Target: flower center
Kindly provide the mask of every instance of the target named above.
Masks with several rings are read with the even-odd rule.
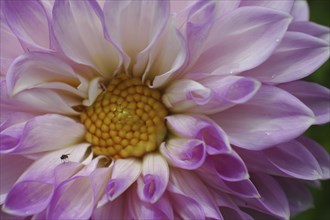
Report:
[[[140,157],[149,152],[156,150],[159,145],[163,140],[166,134],[166,128],[164,119],[167,114],[167,110],[160,101],[161,95],[158,90],[150,88],[142,83],[140,79],[136,78],[131,78],[122,75],[112,79],[105,91],[99,95],[94,104],[85,109],[81,114],[81,121],[85,126],[87,131],[85,137],[88,142],[92,144],[93,152],[97,155],[104,155],[117,158]]]

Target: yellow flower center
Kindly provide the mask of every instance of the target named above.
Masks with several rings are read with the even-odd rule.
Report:
[[[112,79],[105,91],[99,95],[94,104],[84,110],[81,114],[81,121],[85,126],[87,131],[85,137],[88,142],[91,143],[94,154],[99,155],[104,155],[117,158],[140,157],[149,152],[156,150],[159,145],[163,140],[166,134],[165,117],[168,112],[160,100],[161,96],[160,92],[156,89],[152,89],[142,83],[140,79],[136,78],[130,78],[126,76],[121,76]]]

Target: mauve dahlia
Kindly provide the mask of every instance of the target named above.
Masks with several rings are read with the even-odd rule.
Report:
[[[235,1],[104,1],[1,1],[1,191],[2,217],[45,219],[242,219],[266,218],[285,219],[312,206],[312,198],[306,186],[318,184],[320,180],[329,178],[329,154],[314,141],[301,135],[313,124],[329,123],[329,90],[317,84],[300,80],[314,71],[329,58],[329,29],[308,21],[308,8],[305,1]]]

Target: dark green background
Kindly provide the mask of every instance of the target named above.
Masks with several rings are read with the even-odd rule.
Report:
[[[314,208],[311,209],[300,214],[293,218],[295,220],[330,220],[330,180],[322,182],[322,190],[312,189],[314,196]],[[310,0],[308,1],[310,8],[310,19],[315,22],[323,25],[330,26],[330,0]],[[307,136],[311,137],[326,148],[329,153],[330,151],[330,123],[320,126],[312,126],[306,133]],[[328,60],[321,68],[312,75],[307,78],[308,81],[313,81],[330,88],[330,61]]]

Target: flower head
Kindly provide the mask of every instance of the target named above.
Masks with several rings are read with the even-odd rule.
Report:
[[[300,80],[314,71],[329,58],[329,29],[308,21],[308,8],[305,1],[173,1],[57,1],[6,1],[1,2],[1,193],[2,215],[31,216],[37,219],[251,219],[260,217],[287,218],[310,207],[313,201],[307,187],[329,177],[329,154],[317,143],[302,135],[311,125],[329,123],[329,90],[317,84]]]

